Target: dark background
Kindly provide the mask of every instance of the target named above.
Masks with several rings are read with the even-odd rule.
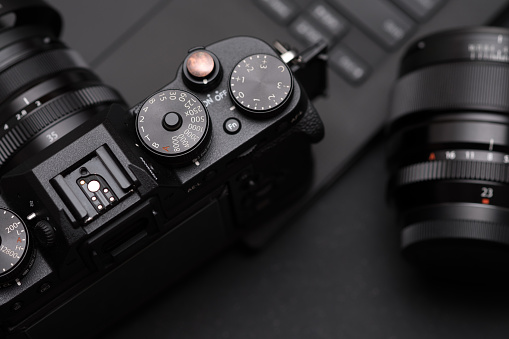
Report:
[[[333,185],[304,210],[262,250],[255,253],[240,245],[229,248],[187,277],[112,326],[102,338],[381,338],[394,339],[411,338],[507,338],[509,334],[508,294],[505,288],[488,282],[484,285],[453,284],[424,277],[404,262],[399,252],[398,235],[394,213],[388,206],[385,196],[388,173],[385,166],[383,139],[379,133],[366,148],[362,156],[337,180],[332,180],[333,175],[324,175]],[[53,0],[49,2],[62,12],[65,22],[63,40],[80,52],[106,83],[118,88],[131,105],[171,80],[188,47],[212,42],[218,39],[207,26],[219,26],[226,36],[244,34],[262,36],[271,28],[248,25],[238,28],[244,17],[230,18],[228,13],[238,13],[245,0],[233,2],[240,8],[229,9],[223,6],[224,1],[217,1],[217,12],[192,11],[204,1],[174,1],[169,8],[163,0],[82,2]],[[171,20],[178,15],[188,18],[188,26],[172,26]],[[332,147],[317,149],[321,159],[335,156]],[[167,55],[167,64],[162,68],[153,67],[157,55]],[[345,130],[355,131],[348,119],[344,119]],[[152,283],[148,280],[140,289],[150,289]],[[247,17],[262,15],[254,12],[243,14]],[[480,1],[478,5],[489,6],[490,1]],[[160,32],[151,39],[150,30]],[[328,116],[336,112],[320,112]],[[348,141],[346,133],[342,138]]]

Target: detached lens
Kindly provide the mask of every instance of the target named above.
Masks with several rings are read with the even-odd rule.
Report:
[[[399,78],[395,87],[389,127],[389,163],[391,170],[390,193],[398,209],[402,227],[401,244],[404,254],[418,265],[450,275],[461,274],[462,278],[472,279],[482,277],[479,273],[509,273],[509,30],[495,28],[473,28],[444,32],[427,37],[414,44],[407,52],[402,62]]]
[[[0,9],[0,169],[2,173],[22,162],[34,154],[44,149],[80,125],[100,110],[114,103],[124,103],[116,91],[102,83],[75,51],[69,49],[58,40],[61,25],[61,21],[57,12],[40,0],[18,0],[5,3]]]

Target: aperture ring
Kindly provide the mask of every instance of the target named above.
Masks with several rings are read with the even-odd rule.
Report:
[[[88,68],[85,62],[78,53],[72,50],[64,49],[57,49],[41,53],[24,60],[9,68],[0,74],[0,104],[15,92],[31,84],[37,80],[65,70],[80,68]]]
[[[395,120],[401,117],[415,112],[430,111],[448,111],[459,110],[463,111],[478,110],[506,113],[509,109],[509,65],[487,62],[465,62],[449,63],[429,66],[408,74],[399,79],[395,87],[391,112],[391,120]]]
[[[56,121],[68,115],[71,115],[84,109],[99,104],[124,103],[120,96],[116,91],[109,87],[102,85],[100,86],[83,88],[75,91],[67,93],[43,105],[21,120],[13,127],[0,133],[0,166],[4,164],[8,159],[30,139],[51,124]]]
[[[413,164],[400,169],[396,174],[394,183],[397,186],[405,185],[425,181],[462,179],[471,180],[481,180],[505,183],[509,183],[509,164],[492,162],[476,161],[448,160],[438,160]]]

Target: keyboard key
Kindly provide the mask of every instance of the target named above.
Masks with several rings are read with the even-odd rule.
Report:
[[[363,32],[356,27],[355,26],[351,26],[347,33],[341,40],[341,45],[345,47],[351,51],[358,56],[369,65],[371,69],[375,70],[377,65],[387,56],[387,51],[381,46]]]
[[[275,20],[285,25],[290,23],[297,15],[299,11],[298,7],[293,1],[289,0],[256,0],[256,3],[270,16]]]
[[[414,18],[419,21],[423,21],[427,19],[437,8],[445,2],[445,0],[394,0],[392,1],[401,7],[401,8]]]
[[[348,81],[354,84],[360,84],[366,79],[370,72],[369,66],[361,59],[350,50],[343,46],[337,46],[329,52],[329,65],[344,78]]]
[[[299,39],[308,45],[310,45],[322,40],[326,41],[330,45],[331,41],[331,37],[325,33],[318,27],[316,23],[307,18],[305,15],[301,15],[291,24],[290,29],[291,33],[295,35]]]
[[[388,49],[392,49],[401,43],[404,39],[408,37],[410,33],[414,28],[414,22],[394,5],[386,0],[331,0],[339,9],[343,9],[358,21],[359,27],[363,28],[371,35],[384,47]]]
[[[341,37],[346,31],[349,25],[348,21],[335,10],[320,0],[319,2],[313,2],[309,8],[308,7],[308,12],[313,19],[317,22],[334,37],[337,38]]]

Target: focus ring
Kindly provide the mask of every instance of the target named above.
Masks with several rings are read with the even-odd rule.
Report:
[[[47,127],[47,126],[63,117],[77,112],[88,107],[98,104],[108,104],[116,102],[121,103],[123,102],[117,92],[106,86],[100,86],[84,88],[73,92],[68,93],[49,102],[37,109],[25,118],[21,120],[12,128],[0,134],[0,166],[4,164],[15,152],[31,138]]]
[[[429,240],[444,239],[470,239],[490,241],[509,245],[509,228],[507,225],[491,222],[472,220],[430,220],[416,223],[405,227],[402,232],[401,239],[401,247],[404,248],[416,243]]]
[[[505,183],[509,183],[509,169],[507,164],[491,162],[471,161],[461,161],[437,160],[409,165],[399,170],[396,175],[395,180],[395,184],[399,186],[425,181],[440,180],[464,179],[471,180],[484,180]]]
[[[64,49],[58,49],[35,55],[36,56],[23,60],[0,74],[0,103],[4,101],[15,92],[37,80],[65,70],[80,68],[87,68],[86,64],[80,56],[75,51]]]
[[[463,111],[472,110],[479,110],[499,112],[509,112],[509,65],[484,62],[459,62],[452,64],[448,63],[427,67],[408,74],[400,79],[396,85],[394,93],[391,119],[394,120],[411,113],[422,111],[442,111],[459,109]]]

